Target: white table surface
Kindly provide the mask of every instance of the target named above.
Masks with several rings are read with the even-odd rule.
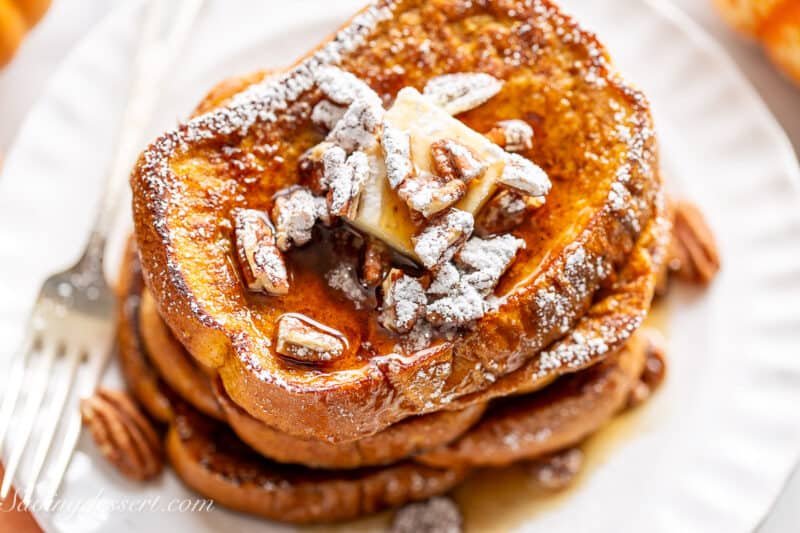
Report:
[[[76,41],[93,25],[123,0],[55,0],[47,15],[24,43],[14,61],[0,72],[0,154],[8,150],[27,111],[37,99],[50,74]],[[673,0],[724,46],[756,88],[788,134],[798,154],[800,154],[800,89],[780,75],[765,58],[758,47],[734,34],[714,13],[710,0]],[[795,532],[800,519],[800,474],[795,474],[788,491],[776,507],[774,515],[765,523],[764,533]]]

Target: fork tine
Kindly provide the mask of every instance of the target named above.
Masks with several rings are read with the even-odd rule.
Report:
[[[2,454],[3,446],[21,388],[22,384],[25,367],[30,351],[33,346],[34,338],[30,333],[26,332],[22,347],[13,358],[13,365],[10,373],[0,409],[0,455]]]
[[[35,492],[36,484],[56,432],[70,391],[74,382],[76,371],[82,358],[83,350],[72,346],[67,352],[65,360],[66,367],[63,382],[58,391],[54,394],[41,437],[36,450],[30,476],[27,481],[27,485],[23,501],[26,507],[30,506],[31,500]]]
[[[69,414],[69,421],[59,456],[51,469],[54,474],[51,480],[51,486],[44,503],[45,509],[49,509],[57,494],[80,436],[82,421],[78,410],[72,410]],[[89,354],[88,358],[91,362],[90,378],[84,391],[79,391],[88,395],[94,391],[105,367],[114,350],[104,347]]]
[[[50,481],[50,488],[45,499],[41,500],[44,504],[43,508],[48,511],[52,503],[55,499],[71,459],[74,450],[79,439],[82,427],[82,419],[78,411],[73,411],[68,414],[69,418],[63,444],[59,455],[52,469],[54,476]]]
[[[5,472],[0,489],[0,500],[5,499],[11,487],[12,481],[18,467],[36,419],[36,416],[46,391],[49,380],[49,374],[58,349],[57,345],[53,343],[44,346],[42,350],[42,359],[38,368],[33,369],[35,381],[29,395],[26,399],[25,408],[21,422],[20,433],[20,440],[14,444]]]
[[[53,471],[55,474],[51,481],[50,489],[47,495],[46,499],[41,500],[44,504],[44,509],[49,510],[51,505],[54,500],[70,462],[73,452],[80,436],[82,425],[82,420],[79,412],[70,412],[63,446],[55,464]]]

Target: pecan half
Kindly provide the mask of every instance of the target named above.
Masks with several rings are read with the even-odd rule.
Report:
[[[309,363],[326,363],[338,359],[344,352],[345,346],[341,335],[336,331],[294,314],[286,314],[281,316],[279,320],[276,347],[276,351],[280,354],[299,361]]]
[[[549,192],[551,185],[549,178],[543,169],[529,160],[517,154],[512,153],[508,153],[505,158],[505,164],[502,172],[498,180],[500,184],[528,195],[535,196],[544,196]]]
[[[274,295],[283,295],[289,292],[289,283],[288,274],[282,253],[277,247],[274,232],[266,213],[252,209],[234,209],[234,233],[237,255],[246,285],[250,291],[263,292]]]
[[[382,309],[378,319],[382,326],[396,333],[407,333],[412,330],[418,319],[425,315],[426,300],[425,291],[418,279],[409,276],[399,269],[392,269],[388,274],[382,284],[383,300]]]
[[[285,252],[293,246],[302,246],[312,239],[312,229],[316,221],[319,210],[312,194],[308,189],[296,187],[281,192],[276,196],[272,210],[272,219],[275,225],[275,238],[278,249]]]
[[[447,181],[459,179],[466,183],[473,179],[480,177],[485,171],[488,165],[472,149],[456,140],[445,138],[432,143],[430,148],[431,156],[437,174]]]
[[[161,441],[151,423],[141,412],[132,399],[126,393],[100,388],[92,397],[81,400],[80,407],[83,422],[89,429],[101,453],[126,477],[136,480],[145,480],[153,478],[161,472],[163,465],[163,451]]]
[[[713,234],[701,212],[692,202],[680,201],[674,204],[673,235],[670,251],[669,268],[678,278],[702,284],[708,284],[720,269],[720,255]]]
[[[451,115],[455,115],[477,107],[489,100],[501,90],[504,82],[488,74],[482,73],[455,73],[441,75],[430,79],[426,84],[422,93],[429,98]]]

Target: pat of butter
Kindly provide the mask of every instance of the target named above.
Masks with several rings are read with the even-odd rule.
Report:
[[[426,171],[435,174],[430,154],[430,146],[433,142],[446,138],[453,139],[471,148],[488,166],[483,175],[469,182],[466,194],[454,207],[475,215],[496,189],[497,181],[504,167],[504,150],[447,113],[413,88],[404,88],[399,92],[393,105],[385,114],[383,121],[410,134],[412,161],[418,172]],[[357,216],[349,222],[356,228],[381,240],[403,254],[416,259],[411,238],[419,229],[411,221],[408,207],[389,186],[381,147],[377,145],[368,153],[372,174],[361,195]]]

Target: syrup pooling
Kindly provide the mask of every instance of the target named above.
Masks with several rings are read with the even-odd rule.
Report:
[[[474,217],[499,185],[542,202],[551,185],[544,171],[522,156],[507,152],[448,116],[483,104],[502,88],[502,82],[485,73],[435,76],[426,84],[425,97],[411,88],[403,90],[385,115],[378,95],[360,79],[335,67],[325,67],[316,74],[316,84],[324,97],[314,107],[310,119],[327,134],[322,142],[305,152],[297,171],[312,180],[311,187],[293,186],[276,193],[271,211],[275,236],[256,250],[242,247],[242,238],[236,241],[242,271],[251,291],[260,287],[251,282],[253,261],[240,259],[278,254],[275,260],[284,261],[277,249],[287,254],[310,243],[313,227],[319,220],[327,227],[335,227],[342,222],[355,228],[339,235],[339,246],[366,249],[367,244],[383,243],[422,262],[423,276],[411,276],[388,261],[379,265],[353,262],[354,251],[328,261],[324,274],[328,286],[347,298],[356,310],[377,309],[379,325],[397,335],[414,337],[409,341],[396,343],[402,352],[428,347],[441,331],[467,326],[492,308],[486,299],[525,242],[506,235],[473,239]],[[346,357],[341,333],[307,317],[309,322],[298,320],[292,312],[279,316],[276,351],[294,362],[330,366],[341,360],[353,363],[353,356]],[[364,361],[364,352],[375,353],[376,346],[371,342],[360,343],[354,355]],[[456,273],[455,283],[445,287],[441,282],[440,270]],[[394,217],[389,226],[382,225],[388,210]],[[396,209],[398,199],[406,203],[407,210]],[[513,148],[520,143],[511,138],[507,144]],[[275,297],[287,292],[267,290]],[[376,257],[360,250],[363,259]],[[370,289],[379,285],[378,299]],[[439,289],[425,292],[431,283]],[[404,216],[409,222],[398,225]]]

